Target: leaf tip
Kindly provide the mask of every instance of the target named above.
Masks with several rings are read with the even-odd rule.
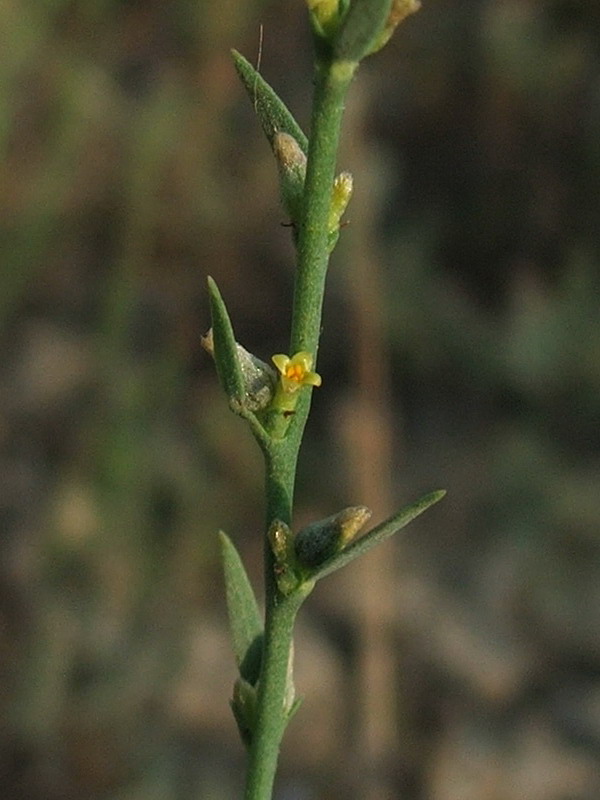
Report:
[[[236,70],[240,76],[245,66],[249,63],[245,57],[237,50],[235,48],[231,48],[230,53]]]
[[[219,530],[218,532],[218,536],[220,540],[221,545],[225,545],[229,543],[230,541],[229,537],[227,535],[223,530]]]
[[[219,303],[223,302],[222,298],[217,282],[209,275],[207,278],[207,286],[209,297],[211,304],[215,302]]]
[[[220,546],[221,556],[224,562],[226,560],[229,552],[234,549],[233,543],[227,534],[223,530],[219,530],[218,533],[219,542]]]

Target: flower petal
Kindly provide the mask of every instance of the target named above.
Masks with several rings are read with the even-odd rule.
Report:
[[[314,372],[307,372],[302,381],[302,385],[311,385],[317,387],[321,385],[322,381],[321,377],[318,373]]]
[[[311,369],[313,362],[313,358],[312,354],[306,351],[300,351],[291,358],[291,362],[294,366],[298,365],[302,368],[303,372],[307,372]]]
[[[272,360],[279,372],[284,376],[286,369],[290,362],[289,356],[282,354],[277,354],[272,356]]]

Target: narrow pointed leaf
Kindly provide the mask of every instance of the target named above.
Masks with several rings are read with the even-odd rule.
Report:
[[[310,575],[312,579],[317,580],[337,570],[382,542],[389,538],[414,519],[445,496],[446,490],[438,490],[426,495],[417,501],[407,506],[384,522],[378,525],[363,536],[353,542],[334,556],[324,562]]]
[[[241,410],[245,397],[244,380],[238,356],[234,333],[226,307],[215,281],[209,276],[208,285],[212,322],[214,353],[214,359],[221,384],[230,401],[237,411]]]
[[[231,50],[236,70],[254,106],[266,136],[272,146],[275,134],[281,132],[290,134],[296,141],[306,155],[308,148],[307,138],[287,107],[274,90],[260,75],[250,63],[236,50]]]
[[[391,0],[352,0],[352,1],[333,42],[333,54],[335,60],[342,61],[358,62],[370,52],[378,37],[383,30],[391,9]]]
[[[252,685],[259,679],[263,629],[261,617],[252,587],[240,557],[234,545],[226,534],[220,530],[220,536],[226,588],[226,595],[230,629],[236,661],[243,679]]]

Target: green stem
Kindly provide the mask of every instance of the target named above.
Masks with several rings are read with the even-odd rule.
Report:
[[[273,572],[273,557],[266,535],[264,555],[266,608],[265,630],[261,671],[257,701],[257,717],[250,750],[245,796],[246,800],[267,800],[271,798],[280,745],[287,721],[287,712],[285,705],[289,663],[295,617],[304,598],[298,594],[285,598],[278,591]],[[267,528],[274,519],[279,519],[289,524],[291,519],[297,452],[290,452],[289,444],[284,440],[273,440],[272,444],[265,452],[267,512]]]
[[[320,333],[321,315],[329,253],[328,248],[328,221],[341,123],[346,93],[356,65],[348,62],[329,63],[319,62],[316,69],[312,122],[304,194],[304,217],[298,240],[298,268],[295,287],[290,352],[309,351],[316,357]]]
[[[304,218],[299,232],[298,255],[290,349],[292,354],[302,350],[317,354],[326,274],[329,256],[328,245],[328,221],[340,129],[346,92],[355,68],[355,64],[322,62],[317,65],[313,113],[304,195]],[[288,687],[288,672],[295,617],[308,591],[299,590],[286,597],[278,591],[273,572],[273,559],[269,544],[265,537],[265,579],[266,613],[262,663],[257,702],[257,719],[250,748],[245,800],[271,800],[280,745],[287,722],[286,695]],[[283,440],[272,439],[264,448],[266,467],[267,527],[275,518],[291,524],[296,467],[303,431],[310,407],[310,389],[304,388],[287,435]]]
[[[329,259],[328,222],[341,125],[347,91],[357,66],[350,62],[329,62],[319,61],[316,66],[312,119],[304,194],[304,219],[298,237],[298,263],[295,285],[290,350],[290,354],[305,351],[312,353],[316,367],[326,275]],[[287,438],[294,447],[299,449],[310,408],[312,389],[303,389]]]
[[[267,608],[263,660],[257,702],[257,719],[251,747],[245,796],[246,800],[269,800],[271,796],[281,741],[288,719],[289,708],[285,705],[288,682],[288,670],[295,617],[305,597],[295,594],[285,598],[280,597],[278,602]]]

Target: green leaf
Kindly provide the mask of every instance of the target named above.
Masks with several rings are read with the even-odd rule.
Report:
[[[308,143],[307,138],[289,110],[273,89],[260,75],[248,61],[236,50],[231,50],[236,70],[253,104],[266,136],[272,147],[275,134],[281,132],[291,135],[297,142],[304,154],[308,152]]]
[[[237,550],[227,535],[220,530],[220,536],[226,588],[226,596],[230,628],[236,661],[242,678],[250,684],[255,685],[259,677],[261,661],[263,629],[261,617],[253,590]]]
[[[384,522],[380,524],[329,559],[322,563],[317,569],[309,574],[312,579],[317,580],[337,570],[382,542],[389,538],[430,507],[443,498],[446,494],[446,490],[438,490],[426,495],[417,501],[407,506]]]
[[[333,54],[334,60],[341,61],[358,62],[370,52],[377,39],[382,32],[389,16],[392,4],[391,0],[352,0],[333,42]]]
[[[214,359],[221,384],[229,399],[231,405],[236,412],[241,413],[245,401],[245,391],[243,375],[238,356],[237,347],[231,322],[225,305],[216,283],[212,278],[208,276],[208,286],[212,320]]]

